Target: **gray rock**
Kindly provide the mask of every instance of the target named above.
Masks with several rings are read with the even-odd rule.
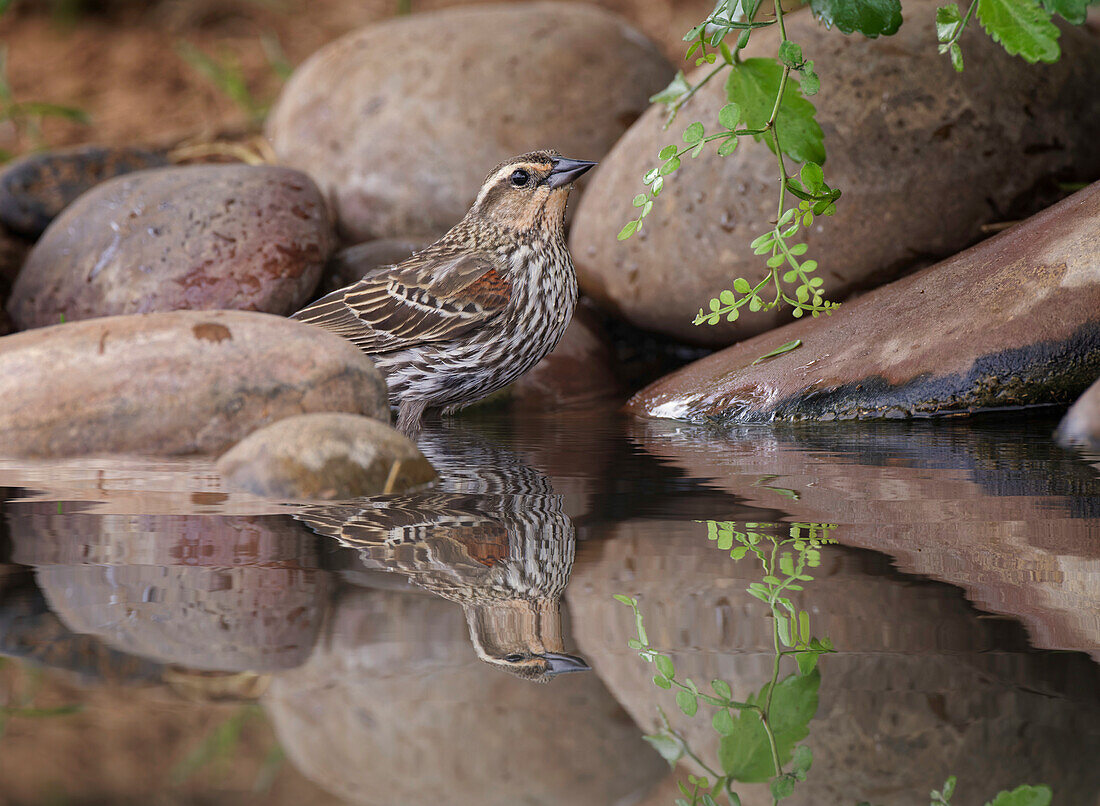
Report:
[[[626,404],[629,411],[643,416],[679,419],[739,421],[894,418],[971,412],[983,409],[1072,402],[1100,373],[1100,183],[1095,183],[1044,212],[948,260],[848,302],[833,316],[799,321],[708,356],[642,390]],[[795,339],[803,346],[754,365],[756,359]]]
[[[823,90],[812,99],[827,142],[826,180],[844,191],[835,216],[818,220],[805,238],[829,299],[839,300],[959,251],[981,238],[981,224],[1025,217],[1056,200],[1046,191],[1060,175],[1092,180],[1100,176],[1100,151],[1095,142],[1100,120],[1094,77],[1100,73],[1100,46],[1080,29],[1065,25],[1059,41],[1064,53],[1057,64],[1036,66],[1009,55],[980,30],[969,31],[962,43],[970,68],[960,75],[927,43],[938,0],[906,0],[905,20],[897,35],[871,40],[826,29],[805,9],[787,16],[788,35],[813,59]],[[713,132],[719,110],[727,101],[723,80],[709,82],[685,105],[672,129],[664,130],[666,109],[654,106],[624,136],[596,170],[578,208],[570,243],[585,294],[634,325],[698,344],[725,346],[791,321],[789,309],[741,316],[737,322],[697,327],[691,323],[698,310],[740,276],[753,281],[767,271],[762,257],[753,255],[749,242],[772,226],[776,213],[776,160],[764,145],[743,137],[736,153],[723,159],[711,146],[669,178],[641,232],[623,243],[615,240],[620,227],[638,213],[630,204],[661,147],[676,142],[689,122],[700,120]],[[775,27],[754,33],[746,56],[774,56],[779,31]]]
[[[297,768],[321,786],[352,803],[387,805],[402,803],[495,806],[560,806],[603,806],[630,803],[666,771],[665,763],[643,742],[634,726],[594,674],[564,675],[546,686],[497,672],[479,661],[470,645],[461,608],[435,597],[378,590],[344,592],[312,658],[301,668],[277,674],[263,701],[283,747]]]
[[[99,185],[75,201],[54,221],[30,253],[15,284],[7,309],[18,326],[23,329],[101,316],[185,309],[238,309],[287,314],[299,308],[311,295],[335,241],[326,206],[314,183],[306,175],[286,168],[237,165],[209,165],[158,169],[121,176]]]
[[[222,452],[256,429],[287,416],[318,411],[344,411],[389,421],[386,385],[370,360],[348,341],[320,329],[275,316],[237,311],[183,311],[148,315],[111,317],[15,334],[0,339],[0,451],[8,455],[69,456],[102,453],[184,454]]]
[[[163,154],[139,148],[82,146],[32,154],[10,163],[0,174],[0,223],[23,236],[37,238],[61,211],[90,188],[112,177],[131,172],[168,165],[168,160]]]
[[[434,469],[412,441],[383,422],[351,414],[317,413],[285,418],[249,435],[220,458],[216,466],[230,486],[266,497],[299,500],[318,499],[329,500],[397,493],[431,482],[437,477]]]
[[[655,47],[620,18],[592,6],[561,3],[525,3],[461,8],[395,18],[351,33],[317,52],[293,74],[268,119],[267,132],[282,163],[311,173],[334,205],[341,231],[351,241],[401,237],[408,233],[441,234],[463,216],[488,171],[506,157],[549,146],[577,159],[599,159],[647,106],[649,96],[666,85],[674,72]]]
[[[1067,446],[1078,445],[1100,451],[1100,380],[1098,380],[1075,402],[1059,425],[1056,435],[1059,443]]]

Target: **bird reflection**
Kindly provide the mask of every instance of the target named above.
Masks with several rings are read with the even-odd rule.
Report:
[[[574,560],[575,530],[548,478],[522,462],[515,453],[485,443],[466,433],[449,429],[424,433],[419,446],[439,472],[440,482],[431,490],[372,498],[362,504],[310,507],[295,516],[314,530],[358,551],[362,567],[404,575],[415,585],[463,606],[473,646],[481,660],[527,680],[545,681],[560,673],[588,670],[583,659],[565,653],[559,604]]]

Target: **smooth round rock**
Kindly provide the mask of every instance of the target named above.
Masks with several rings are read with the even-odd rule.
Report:
[[[206,165],[157,169],[117,177],[95,187],[68,207],[48,228],[25,261],[7,308],[18,326],[24,329],[101,316],[176,310],[236,309],[288,314],[298,309],[311,295],[335,241],[325,202],[313,182],[300,172],[282,167],[234,165]]]
[[[356,415],[333,413],[317,413],[285,418],[246,437],[218,460],[217,467],[230,486],[266,497],[298,500],[317,499],[328,500],[396,493],[433,481],[437,476],[431,465],[411,440],[385,423]]]
[[[968,68],[959,75],[928,41],[939,0],[907,0],[904,23],[896,35],[872,40],[824,28],[806,8],[787,17],[788,38],[799,43],[821,77],[821,92],[811,98],[825,136],[827,181],[844,191],[833,217],[823,217],[797,236],[820,266],[827,298],[838,301],[959,251],[982,237],[980,225],[1022,218],[1057,199],[1046,191],[1061,177],[1090,181],[1100,176],[1100,103],[1096,102],[1095,76],[1100,75],[1100,45],[1081,30],[1064,25],[1059,42],[1064,54],[1056,64],[1036,66],[1010,55],[975,25],[961,40]],[[640,232],[622,243],[615,238],[624,223],[638,215],[630,202],[643,188],[641,174],[657,165],[656,154],[696,119],[712,131],[727,97],[723,79],[706,84],[681,110],[675,124],[665,131],[666,109],[655,105],[624,136],[596,170],[578,206],[570,243],[584,293],[634,325],[693,343],[722,347],[792,321],[790,309],[742,314],[736,322],[695,327],[691,320],[739,276],[754,282],[767,271],[763,257],[754,255],[749,242],[773,226],[778,189],[776,159],[764,145],[743,137],[735,154],[721,158],[711,145],[670,176]],[[774,57],[779,31],[773,27],[754,33],[746,55]],[[712,67],[705,66],[690,78],[695,83]]]
[[[968,413],[985,409],[1071,402],[1100,375],[1100,185],[1099,181],[1028,220],[948,260],[859,297],[829,317],[805,319],[751,339],[697,361],[643,389],[628,402],[627,410],[643,416],[689,420],[738,422],[869,419]],[[756,364],[759,358],[797,339],[802,346]]]
[[[288,416],[319,411],[343,411],[389,421],[386,385],[371,361],[351,343],[331,333],[295,321],[264,314],[228,311],[182,311],[149,315],[111,317],[11,335],[0,339],[0,450],[7,455],[70,456],[103,453],[181,454],[221,452],[262,426]]]
[[[302,774],[350,803],[383,806],[398,804],[476,804],[480,806],[606,806],[632,803],[668,769],[596,677],[588,673],[565,675],[541,685],[487,667],[474,653],[461,607],[438,598],[403,592],[348,589],[341,596],[311,659],[300,668],[276,674],[262,702],[289,757]]]
[[[1060,444],[1068,446],[1079,445],[1095,450],[1100,450],[1100,380],[1098,380],[1075,402],[1059,425],[1056,436]]]
[[[319,50],[293,74],[267,120],[267,131],[281,163],[310,172],[333,203],[342,234],[352,241],[400,237],[408,233],[442,234],[464,215],[489,170],[506,158],[538,148],[554,148],[570,158],[598,160],[647,107],[649,96],[667,85],[674,71],[654,45],[619,17],[592,6],[562,3],[526,3],[463,8],[399,17],[355,31]]]
[[[377,269],[397,264],[432,243],[432,238],[402,238],[374,240],[347,248],[335,254],[326,265],[320,291],[324,294],[352,285]]]
[[[138,148],[83,146],[31,154],[11,163],[0,174],[0,223],[23,236],[37,238],[61,211],[87,190],[112,177],[131,172],[169,165],[164,154]]]

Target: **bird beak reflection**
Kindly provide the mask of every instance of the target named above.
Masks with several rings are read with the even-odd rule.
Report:
[[[542,656],[546,659],[548,663],[547,676],[553,676],[565,673],[587,671],[592,669],[582,658],[565,654],[555,653],[546,653]]]
[[[551,161],[552,169],[546,180],[551,189],[557,189],[570,183],[582,175],[598,163],[594,162],[575,160],[564,158],[555,158]]]

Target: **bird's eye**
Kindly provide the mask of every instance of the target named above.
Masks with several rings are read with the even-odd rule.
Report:
[[[523,654],[513,653],[505,656],[504,660],[509,663],[517,663],[521,662],[524,658]]]
[[[522,169],[517,169],[511,174],[510,181],[516,187],[523,187],[529,182],[529,176],[528,172]]]

